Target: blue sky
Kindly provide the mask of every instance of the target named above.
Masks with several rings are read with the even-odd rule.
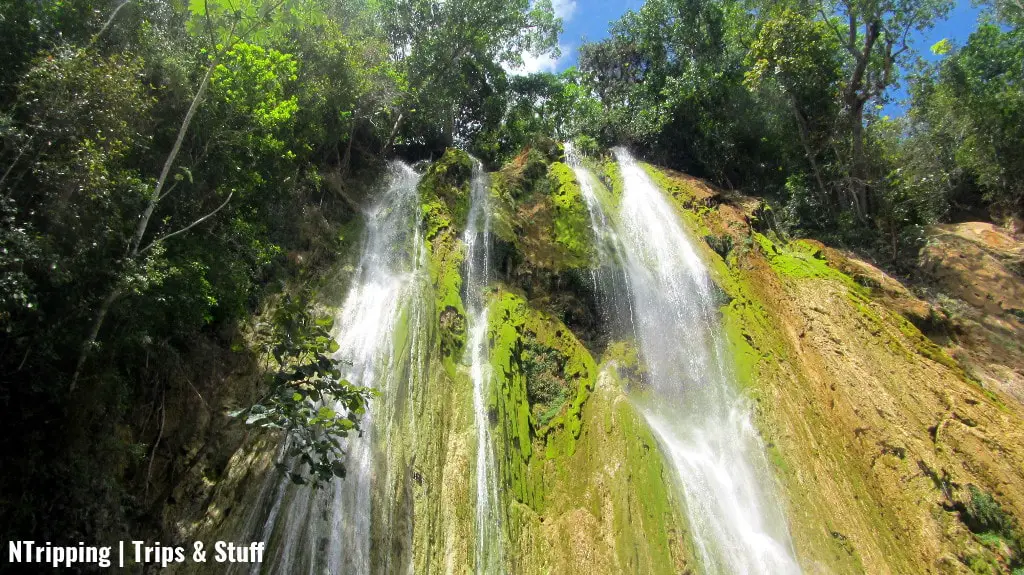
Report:
[[[609,24],[628,10],[637,10],[643,5],[643,0],[552,0],[556,14],[563,19],[563,32],[559,41],[562,54],[558,59],[547,57],[536,58],[526,57],[525,71],[544,71],[559,72],[575,64],[577,59],[577,49],[584,40],[593,41],[607,37]],[[947,20],[939,22],[932,30],[913,36],[913,47],[923,56],[929,59],[935,59],[928,48],[943,38],[948,38],[961,46],[976,26],[980,10],[972,6],[970,0],[957,0],[957,4]],[[886,108],[888,114],[899,114],[903,110],[898,101],[905,97],[905,90],[898,88],[891,93],[894,103]]]

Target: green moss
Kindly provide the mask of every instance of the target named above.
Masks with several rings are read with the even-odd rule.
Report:
[[[722,327],[731,352],[737,382],[742,389],[749,390],[755,389],[762,361],[771,359],[774,354],[779,355],[779,348],[764,350],[757,348],[767,342],[773,342],[774,338],[766,336],[771,333],[764,310],[746,298],[733,298],[731,302],[721,308],[722,316]]]
[[[430,165],[420,182],[419,188],[421,201],[424,208],[424,214],[427,219],[426,226],[428,237],[447,226],[453,226],[461,229],[465,225],[469,207],[469,188],[473,170],[473,159],[463,151],[449,148],[439,160]],[[444,205],[443,211],[439,203]]]
[[[780,471],[784,473],[792,473],[791,467],[782,455],[778,447],[774,445],[769,445],[767,449],[769,458],[773,465]]]
[[[541,312],[531,309],[523,298],[506,291],[497,291],[489,305],[490,360],[493,378],[493,404],[500,436],[499,451],[502,455],[500,465],[506,484],[517,500],[539,510],[542,488],[536,481],[544,466],[535,460],[534,441],[544,446],[547,457],[573,454],[581,429],[581,409],[593,388],[596,375],[596,365],[587,350],[563,324]],[[540,392],[538,380],[545,381],[551,389]]]
[[[632,557],[632,562],[640,563],[643,559],[634,555],[638,546],[635,536],[647,537],[646,546],[653,557],[672,557],[673,538],[680,535],[677,522],[673,520],[673,497],[669,491],[674,482],[652,433],[642,423],[629,403],[621,402],[617,405],[617,419],[624,427],[623,434],[636,439],[627,445],[625,463],[632,472],[631,488],[645,495],[636,502],[639,513],[636,517],[620,508],[614,520],[619,529],[631,532],[631,536],[621,538],[618,542],[618,552],[621,556]],[[645,566],[650,572],[671,573],[676,572],[671,562],[652,563]],[[638,523],[643,527],[638,530],[631,528]],[[661,526],[660,531],[654,526]]]
[[[674,489],[675,479],[653,433],[632,402],[626,400],[619,390],[633,386],[638,382],[623,381],[618,370],[610,370],[611,363],[603,363],[603,377],[610,377],[614,384],[599,392],[586,423],[592,426],[599,420],[605,423],[606,440],[621,441],[622,461],[627,474],[625,484],[613,484],[612,489],[625,489],[613,493],[614,507],[613,523],[616,536],[616,552],[624,572],[667,573],[689,572],[685,569],[686,562],[696,556],[686,531],[682,503]],[[582,452],[576,459],[593,460],[594,437],[581,445]],[[602,466],[602,458],[598,457],[592,465]],[[573,468],[572,473],[580,473],[580,468]],[[631,354],[627,351],[624,358],[628,360]]]
[[[581,564],[594,573],[688,573],[694,556],[669,468],[654,436],[641,415],[621,391],[628,383],[618,381],[617,371],[606,366],[601,372],[602,383],[597,385],[582,410],[583,429],[573,454],[535,460],[533,465],[542,464],[543,472],[533,478],[543,484],[543,505],[540,512],[513,500],[507,507],[512,526],[511,547],[517,555],[516,573],[561,573],[578,571]]]
[[[642,383],[647,371],[638,346],[632,341],[624,340],[610,343],[606,348],[602,360],[602,364],[614,365],[616,369],[617,380],[626,382],[627,388],[638,386]]]
[[[671,177],[658,168],[642,162],[640,165],[655,184],[658,187],[669,194],[678,204],[685,208],[695,210],[708,209],[708,206],[697,201],[699,196],[689,182],[676,178]]]
[[[509,176],[501,171],[491,175],[491,186],[490,190],[491,202],[491,226],[492,232],[496,238],[517,248],[519,238],[515,229],[515,201],[511,194],[508,180]]]
[[[614,201],[617,202],[621,200],[624,190],[624,182],[618,164],[612,157],[599,165],[595,171],[599,179],[610,193]]]
[[[556,162],[549,166],[548,176],[551,181],[551,201],[554,208],[554,241],[563,247],[567,255],[569,267],[589,267],[594,255],[593,237],[585,201],[582,196],[580,186],[572,169],[564,163]]]
[[[804,240],[796,240],[783,245],[775,243],[766,236],[753,231],[752,236],[754,240],[760,247],[767,260],[775,271],[781,275],[796,278],[823,278],[837,280],[849,287],[851,291],[862,294],[868,293],[863,286],[859,285],[849,276],[830,266],[821,251],[814,244]]]
[[[465,344],[465,311],[461,295],[462,278],[460,269],[463,258],[463,247],[460,237],[460,229],[465,223],[469,182],[472,176],[472,160],[464,152],[450,149],[436,162],[429,167],[419,186],[422,216],[428,255],[428,268],[435,297],[434,305],[436,322],[440,329],[440,351],[450,364],[454,358],[458,357]]]

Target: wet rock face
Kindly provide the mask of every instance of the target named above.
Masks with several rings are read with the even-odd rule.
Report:
[[[767,444],[789,507],[789,517],[797,553],[806,572],[857,573],[1010,573],[1021,566],[1024,516],[1024,436],[1024,409],[1005,391],[1006,372],[1021,373],[1005,366],[1021,338],[1006,338],[1015,316],[1011,299],[996,295],[1013,267],[1018,249],[981,226],[941,230],[950,251],[931,245],[933,269],[958,289],[991,292],[975,306],[952,295],[928,303],[870,264],[810,240],[785,241],[754,232],[748,242],[738,228],[734,247],[725,257],[709,243],[703,257],[732,300],[723,310],[737,371],[757,405],[757,424]],[[728,198],[710,209],[688,200],[700,194],[687,179],[660,170],[662,188],[670,192],[692,234],[706,237],[731,219],[723,208],[742,205]],[[933,317],[944,318],[951,337],[932,339],[924,332]],[[976,285],[969,270],[984,260],[986,277]],[[951,250],[964,255],[945,265]],[[959,263],[970,252],[979,262]]]
[[[543,151],[537,148],[525,151],[492,176],[492,200],[494,204],[494,221],[496,264],[498,275],[503,282],[522,291],[529,301],[554,314],[592,348],[596,342],[604,342],[595,295],[589,280],[589,270],[594,260],[595,252],[585,204],[571,168],[558,161],[562,154],[557,146]]]
[[[939,225],[930,228],[927,244],[921,251],[919,264],[922,274],[937,294],[937,302],[953,328],[956,348],[953,355],[959,355],[973,374],[985,383],[1003,390],[1024,404],[1024,238],[985,222],[966,222],[957,224]]]
[[[958,224],[937,225],[928,230],[928,240],[920,255],[920,268],[943,291],[989,313],[1009,317],[1024,323],[1024,241],[989,223],[967,222]]]
[[[738,382],[751,404],[786,506],[797,557],[806,573],[1009,573],[1024,563],[1024,409],[1009,383],[1024,376],[1024,288],[1021,239],[984,223],[937,226],[921,256],[922,267],[944,298],[925,300],[871,264],[811,240],[783,242],[758,223],[772,217],[757,200],[719,191],[685,174],[645,167],[673,204],[717,282],[716,298]],[[648,366],[634,341],[614,339],[605,329],[589,275],[594,246],[579,192],[556,144],[526,152],[490,177],[494,244],[488,343],[493,390],[486,400],[502,485],[503,538],[510,573],[693,573],[699,568],[671,470],[655,437],[632,400],[647,393]],[[379,471],[394,470],[373,494],[394,503],[394,536],[375,531],[373,565],[411,564],[413,573],[470,572],[474,561],[474,440],[473,387],[465,360],[467,313],[463,298],[464,240],[474,160],[451,150],[425,170],[418,194],[425,255],[424,326],[417,332],[403,315],[401,340],[425,345],[423,371],[414,391],[415,420],[395,427]],[[249,445],[222,474],[204,523],[190,528],[189,537],[217,523],[226,540],[242,517],[242,488],[260,489],[253,477],[272,468],[272,445]],[[613,161],[594,169],[610,196],[622,196]]]

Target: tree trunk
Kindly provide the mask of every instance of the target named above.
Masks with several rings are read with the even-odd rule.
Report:
[[[149,201],[137,226],[130,245],[130,259],[138,255],[139,249],[150,219],[161,198],[162,191],[170,171],[173,166],[191,122],[208,87],[210,79],[223,54],[230,49],[230,46],[219,52],[208,68],[184,118],[171,151],[167,157]]]
[[[344,157],[341,161],[340,170],[343,175],[347,176],[350,170],[352,149],[356,131],[357,121],[357,117],[353,115],[352,124],[344,156]]]
[[[863,224],[867,221],[868,205],[868,193],[866,171],[864,164],[864,138],[863,115],[864,107],[870,96],[869,90],[865,88],[864,82],[875,44],[879,36],[881,25],[876,19],[865,18],[865,32],[862,49],[856,49],[856,16],[850,12],[850,38],[848,47],[855,56],[856,62],[845,96],[846,103],[850,113],[852,144],[851,181],[851,194],[856,215]]]
[[[383,147],[381,152],[381,156],[386,156],[390,151],[391,147],[392,147],[401,123],[404,118],[404,113],[400,113],[389,135],[388,139]]]
[[[98,309],[87,337],[83,343],[77,360],[75,370],[70,385],[70,391],[73,392],[77,389],[78,380],[89,352],[96,341],[100,330],[109,311],[112,305],[121,294],[121,290],[119,286],[115,286],[103,301]]]
[[[790,99],[791,107],[798,126],[798,131],[801,143],[805,151],[806,156],[811,166],[819,192],[819,196],[824,206],[831,210],[831,205],[815,155],[810,147],[808,130],[805,121],[796,104],[791,95]]]
[[[868,209],[867,184],[864,162],[864,142],[863,109],[865,103],[858,98],[851,111],[853,156],[851,169],[852,175],[852,193],[856,215],[861,222],[866,222]]]

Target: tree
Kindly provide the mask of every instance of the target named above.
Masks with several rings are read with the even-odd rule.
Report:
[[[434,140],[432,147],[451,145],[455,141],[468,142],[486,127],[497,125],[504,111],[504,103],[496,92],[503,87],[506,74],[502,66],[521,64],[523,53],[541,55],[554,52],[560,24],[554,16],[549,0],[536,1],[458,0],[439,2],[435,0],[387,0],[382,3],[381,13],[385,19],[384,29],[396,60],[402,62],[411,95],[405,117],[409,142]]]
[[[743,86],[744,60],[755,21],[753,14],[738,2],[710,0],[651,0],[636,12],[628,12],[612,26],[611,38],[580,48],[580,70],[605,108],[608,124],[602,139],[607,144],[629,144],[650,159],[712,180],[716,184],[732,188],[763,183],[766,178],[777,188],[779,157],[778,121],[766,107],[774,104],[757,99]]]
[[[910,33],[930,28],[938,18],[945,18],[954,3],[950,0],[827,0],[819,4],[819,16],[828,24],[848,58],[846,76],[842,92],[842,99],[850,127],[851,143],[850,172],[848,182],[852,197],[852,206],[860,221],[866,221],[870,214],[871,208],[869,193],[871,184],[865,156],[865,106],[870,102],[884,97],[886,91],[896,80],[899,65],[908,61]]]
[[[782,92],[794,118],[801,145],[815,181],[820,204],[827,211],[834,205],[818,157],[831,143],[837,112],[837,97],[839,93],[840,65],[835,43],[828,34],[825,23],[814,21],[788,7],[767,20],[762,26],[748,53],[746,62],[749,67],[745,75],[745,84],[752,89],[766,89],[766,83],[773,82]]]
[[[271,375],[267,391],[254,405],[232,412],[233,417],[244,417],[246,425],[283,432],[288,443],[288,461],[279,464],[293,482],[300,484],[311,482],[315,486],[346,474],[341,440],[352,431],[360,432],[359,422],[374,391],[353,385],[343,379],[338,364],[329,356],[339,349],[331,331],[334,320],[314,317],[309,310],[311,304],[308,292],[302,292],[299,297],[284,295],[263,335],[268,345],[264,352],[272,355],[279,369]]]
[[[147,199],[127,247],[127,255],[123,264],[129,275],[145,265],[142,256],[153,247],[172,237],[182,234],[212,217],[229,203],[234,192],[230,191],[222,204],[186,225],[143,244],[150,221],[159,203],[174,190],[173,184],[165,193],[165,188],[192,122],[205,96],[215,71],[221,69],[221,59],[228,54],[232,54],[236,43],[263,24],[280,5],[279,1],[277,5],[259,6],[250,5],[238,10],[228,7],[221,7],[226,13],[210,13],[208,3],[204,9],[204,16],[207,22],[207,32],[213,36],[222,35],[224,43],[218,43],[212,47],[214,52],[178,129],[176,138],[164,161],[158,177],[150,190],[146,192]],[[111,306],[122,294],[125,288],[123,281],[117,281],[100,303],[78,356],[68,389],[74,393],[83,367],[91,349],[95,344]],[[214,21],[226,20],[231,22],[226,33],[215,29]],[[279,115],[288,113],[289,107],[284,110],[275,110]],[[242,32],[235,34],[240,27]]]
[[[1024,90],[1019,84],[1024,75],[1024,34],[1019,29],[1003,30],[993,24],[984,24],[972,33],[964,47],[955,50],[947,43],[936,48],[947,55],[934,65],[921,64],[911,86],[910,137],[907,146],[904,177],[908,185],[930,186],[963,212],[990,205],[997,215],[1024,212]]]

